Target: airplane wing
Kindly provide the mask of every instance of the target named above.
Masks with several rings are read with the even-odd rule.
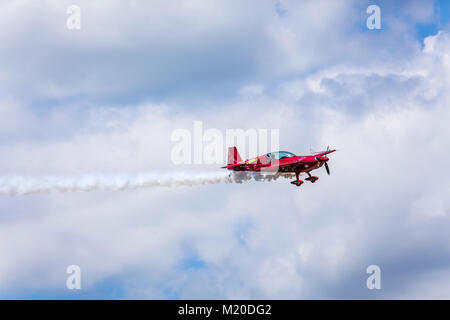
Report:
[[[298,163],[298,159],[291,159],[293,160],[288,160],[280,162],[281,161],[273,161],[267,166],[257,166],[262,169],[267,169],[283,167],[287,167],[294,166]],[[240,169],[246,166],[247,162],[240,162],[242,163],[231,164],[222,167],[220,168],[230,169],[237,170],[235,169]]]
[[[265,169],[275,168],[282,167],[294,167],[298,165],[299,164],[299,160],[297,159],[290,159],[292,160],[287,160],[282,162],[278,161],[274,161],[268,166],[262,167]]]
[[[323,156],[325,155],[336,151],[334,148],[333,150],[329,150],[315,154],[313,155],[318,156]]]

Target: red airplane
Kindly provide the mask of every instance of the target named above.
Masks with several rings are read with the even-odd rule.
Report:
[[[303,183],[299,178],[300,173],[304,172],[308,174],[308,178],[304,179],[313,183],[319,179],[317,176],[311,176],[310,171],[317,169],[324,165],[329,176],[330,171],[327,163],[330,159],[324,156],[337,150],[329,150],[329,148],[325,151],[315,153],[305,156],[297,156],[291,152],[281,151],[268,153],[246,161],[242,161],[236,147],[228,147],[228,164],[222,168],[238,172],[245,171],[255,172],[274,171],[284,173],[295,173],[297,179],[290,183],[300,187]]]

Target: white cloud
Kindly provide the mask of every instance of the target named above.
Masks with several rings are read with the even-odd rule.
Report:
[[[289,77],[297,73],[308,73],[328,65],[348,62],[365,66],[382,62],[398,63],[398,56],[409,56],[419,45],[405,31],[414,26],[410,20],[420,17],[395,18],[386,15],[386,25],[392,28],[381,36],[360,33],[361,26],[365,25],[365,9],[359,1],[336,2],[332,1],[280,1],[285,14],[280,17],[277,13],[275,2],[246,1],[216,1],[207,5],[202,1],[182,0],[169,3],[165,1],[76,1],[81,9],[81,30],[71,31],[66,29],[66,8],[72,1],[4,1],[0,14],[0,34],[4,50],[0,53],[1,85],[0,95],[30,103],[59,101],[69,98],[76,101],[99,101],[120,104],[127,101],[168,100],[179,102],[213,100],[218,97],[231,97],[247,82],[272,82],[278,78]],[[425,2],[415,3],[414,11],[429,12],[430,5]],[[409,6],[400,4],[401,8]]]

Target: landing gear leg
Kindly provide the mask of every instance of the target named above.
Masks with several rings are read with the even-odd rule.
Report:
[[[303,183],[303,181],[301,180],[299,180],[299,173],[301,173],[296,171],[295,173],[296,177],[296,180],[291,182],[291,184],[293,184],[297,186],[301,186]]]
[[[319,179],[319,178],[315,176],[311,176],[311,175],[308,171],[307,173],[309,177],[304,180],[306,180],[311,182],[312,183],[313,183]]]

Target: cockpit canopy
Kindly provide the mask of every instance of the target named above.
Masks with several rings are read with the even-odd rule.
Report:
[[[294,157],[296,155],[290,152],[283,151],[279,151],[277,152],[268,153],[266,156],[272,160],[278,160],[286,158]]]

